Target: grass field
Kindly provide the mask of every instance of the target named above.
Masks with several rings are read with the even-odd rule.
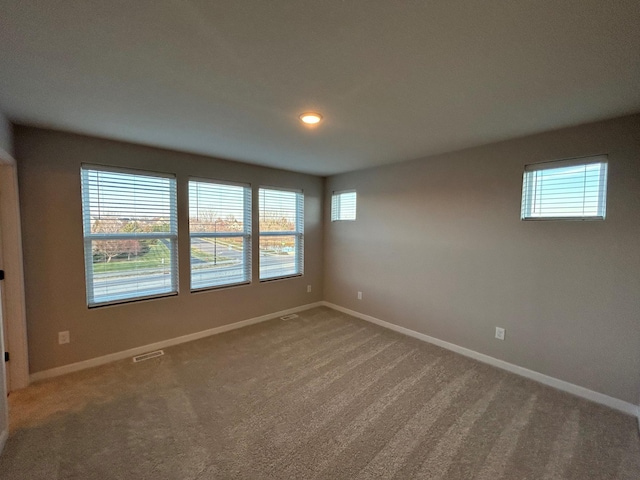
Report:
[[[133,270],[147,268],[160,268],[165,267],[168,269],[170,265],[171,257],[168,247],[163,242],[158,242],[154,245],[152,245],[148,252],[140,256],[132,257],[132,260],[122,259],[114,259],[109,262],[99,262],[93,264],[94,273],[104,273]]]
[[[125,258],[113,259],[109,262],[97,262],[93,264],[94,274],[101,273],[122,272],[141,269],[152,268],[169,268],[171,257],[169,249],[164,243],[158,242],[150,248],[148,252],[142,255],[133,257],[129,260]],[[191,255],[192,257],[207,263],[215,261],[215,255],[208,253],[196,248],[191,248]],[[222,262],[230,258],[218,255],[217,261]]]

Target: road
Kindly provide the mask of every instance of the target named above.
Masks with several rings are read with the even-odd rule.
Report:
[[[209,255],[216,255],[220,257],[223,257],[240,262],[242,259],[243,253],[229,246],[225,243],[219,242],[216,247],[215,243],[197,238],[191,238],[191,245]],[[192,264],[201,263],[207,263],[203,260],[197,259],[192,257],[191,260]]]
[[[136,291],[145,296],[173,292],[169,265],[161,269],[153,268],[94,274],[94,298],[97,303],[117,300],[130,297],[131,292]],[[204,288],[221,284],[234,283],[240,283],[244,281],[243,270],[241,266],[242,253],[225,245],[217,245],[217,252],[219,257],[225,257],[225,260],[217,262],[217,266],[211,262],[207,262],[191,257],[192,264],[195,268],[192,274],[192,288]],[[262,277],[270,278],[295,274],[295,259],[293,255],[280,255],[261,252],[260,259]],[[194,244],[200,249],[213,255],[214,244],[206,241],[194,239]]]

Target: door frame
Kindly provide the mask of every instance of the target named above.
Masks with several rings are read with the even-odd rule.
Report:
[[[9,347],[10,361],[6,364],[7,384],[11,386],[9,392],[27,387],[29,383],[29,372],[26,315],[21,227],[18,188],[17,167],[15,159],[5,149],[0,148],[0,243],[1,247],[0,256],[1,267],[5,273],[2,289],[2,310],[7,336],[4,343]]]
[[[1,454],[8,438],[9,428],[9,406],[7,397],[8,395],[8,388],[9,383],[8,372],[3,361],[0,367],[0,449],[0,454]],[[3,309],[0,307],[0,353],[4,353],[5,339],[5,335],[6,331],[2,317]],[[2,295],[0,291],[0,303],[2,300]],[[0,290],[2,290],[2,286],[0,282]]]

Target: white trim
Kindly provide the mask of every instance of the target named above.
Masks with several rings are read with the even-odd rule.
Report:
[[[383,327],[421,340],[485,363],[530,379],[557,389],[614,409],[633,416],[637,416],[640,429],[640,406],[558,379],[469,349],[385,321],[323,300],[322,305]]]
[[[316,302],[268,314],[190,334],[130,349],[55,368],[34,373],[30,375],[31,382],[37,381],[81,370],[98,366],[156,350],[192,341],[233,330],[259,323],[293,313],[295,313],[317,307],[322,306],[322,302]]]
[[[15,165],[15,160],[11,154],[6,150],[0,147],[0,164],[9,165]]]
[[[6,343],[11,355],[11,359],[7,371],[7,380],[9,392],[28,386],[29,381],[25,299],[21,223],[20,217],[17,168],[15,164],[0,164],[0,229],[2,248],[2,266],[5,271],[3,307],[3,317],[7,331]]]
[[[0,454],[2,454],[4,447],[8,438],[8,428],[0,432]]]

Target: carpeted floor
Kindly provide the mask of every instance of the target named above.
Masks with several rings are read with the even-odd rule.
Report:
[[[300,318],[289,321],[275,320],[164,350],[166,356],[136,364],[124,361],[35,384],[11,395],[12,431],[0,461],[0,479],[301,479],[519,479],[640,479],[640,447],[636,419],[323,307],[300,313]]]

